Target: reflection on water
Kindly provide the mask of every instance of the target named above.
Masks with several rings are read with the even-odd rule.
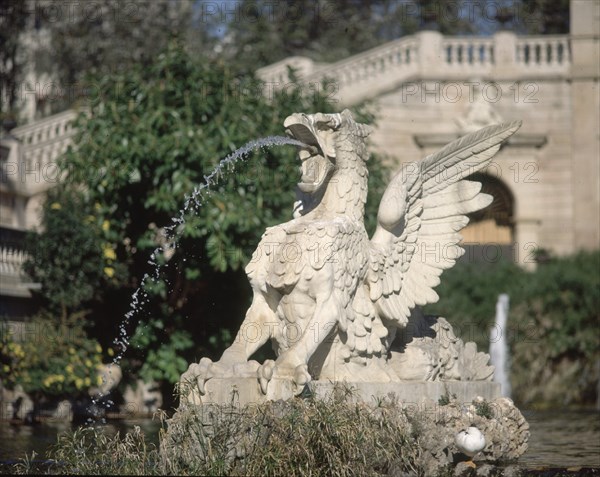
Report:
[[[36,460],[43,460],[47,457],[46,453],[50,446],[56,444],[58,435],[77,427],[65,422],[49,422],[33,426],[20,425],[15,426],[6,421],[0,421],[0,462],[11,461],[24,458],[26,454],[30,457],[32,450],[36,452]],[[158,444],[158,432],[160,428],[160,422],[149,419],[127,419],[125,420],[113,420],[104,426],[111,435],[121,431],[121,435],[130,430],[135,426],[139,426],[145,435],[147,443],[153,443]]]
[[[524,411],[523,413],[530,424],[531,435],[529,450],[519,462],[529,468],[542,466],[549,467],[567,467],[571,466],[600,467],[600,413],[592,411]],[[59,434],[72,428],[70,424],[57,422],[34,426],[12,426],[6,421],[0,421],[0,461],[8,461],[22,458],[33,451],[37,453],[36,459],[44,460],[48,446],[54,445]],[[147,442],[158,443],[159,422],[148,419],[112,421],[104,427],[112,433],[119,431],[123,433],[136,425],[140,427],[147,438]]]
[[[528,452],[521,458],[520,463],[529,468],[541,466],[554,467],[568,467],[572,466],[595,467],[600,467],[600,412],[594,411],[521,411],[529,423],[531,433]]]

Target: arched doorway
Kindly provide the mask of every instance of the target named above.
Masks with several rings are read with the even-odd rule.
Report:
[[[469,215],[470,222],[461,232],[463,239],[462,244],[472,246],[491,244],[510,247],[514,242],[514,198],[510,190],[499,179],[483,173],[476,173],[466,179],[482,183],[482,192],[493,196],[493,202],[486,208]]]

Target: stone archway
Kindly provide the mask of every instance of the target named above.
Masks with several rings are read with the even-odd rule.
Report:
[[[492,203],[484,209],[469,215],[470,223],[461,232],[463,239],[462,243],[466,245],[477,245],[496,244],[502,246],[513,246],[515,233],[514,226],[514,196],[504,183],[495,177],[482,173],[476,173],[466,179],[482,183],[482,192],[492,195],[494,199]]]

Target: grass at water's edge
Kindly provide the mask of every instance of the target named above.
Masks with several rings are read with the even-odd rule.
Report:
[[[464,413],[478,413],[479,426],[495,425],[494,417],[478,411],[480,405],[467,410],[455,402],[445,403],[440,409],[449,411],[435,416],[407,412],[394,398],[382,399],[371,406],[351,400],[352,390],[338,387],[327,399],[299,399],[272,402],[241,408],[232,406],[183,407],[170,419],[161,414],[160,445],[149,444],[139,426],[126,434],[108,435],[102,427],[80,428],[60,436],[45,460],[33,455],[16,464],[0,467],[0,472],[24,474],[161,475],[284,475],[381,476],[385,475],[452,476],[459,460],[453,443],[454,427],[463,425]],[[507,464],[512,470],[512,475],[523,475],[514,464],[493,462],[497,467],[491,467],[490,454],[478,464],[489,468],[487,475],[500,475]]]

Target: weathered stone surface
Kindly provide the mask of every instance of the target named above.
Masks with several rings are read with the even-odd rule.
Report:
[[[320,399],[334,391],[335,386],[341,384],[351,391],[351,400],[374,404],[378,400],[393,395],[405,406],[416,412],[422,409],[426,405],[436,405],[441,398],[452,396],[458,401],[469,403],[479,396],[488,400],[500,397],[500,384],[488,381],[453,381],[407,382],[384,383],[380,382],[334,382],[316,380],[307,385],[304,391],[305,395],[313,395]],[[269,389],[278,390],[276,395],[262,394],[257,378],[212,378],[205,383],[205,394],[198,396],[199,401],[187,402],[191,404],[233,404],[237,406],[242,406],[250,404],[257,404],[280,399],[288,399],[294,397],[294,385],[288,380],[277,378],[274,386]]]
[[[233,380],[256,377],[257,381],[239,381],[241,402],[261,402],[261,393],[267,400],[284,399],[300,394],[311,381],[360,383],[361,399],[368,399],[373,389],[389,383],[443,381],[490,381],[494,369],[488,365],[489,357],[456,337],[446,319],[423,316],[418,307],[439,300],[434,290],[443,271],[453,266],[462,253],[458,231],[468,223],[467,215],[488,206],[492,197],[482,193],[480,184],[463,179],[487,167],[500,145],[520,127],[519,121],[487,127],[455,141],[421,161],[418,168],[404,169],[391,180],[380,202],[375,233],[369,241],[364,225],[364,207],[367,195],[366,142],[370,127],[356,123],[348,109],[339,114],[293,114],[283,122],[289,133],[305,145],[298,148],[302,175],[292,221],[267,229],[246,269],[254,297],[237,337],[218,362],[203,358],[182,375],[180,389],[186,402],[227,402]],[[278,358],[259,364],[248,360],[261,346],[270,341]],[[422,398],[414,392],[406,398],[418,403]],[[428,395],[432,394],[422,386],[413,386]],[[247,335],[252,328],[253,340]]]
[[[485,462],[497,463],[516,460],[527,450],[529,435],[529,425],[511,400],[507,398],[497,398],[489,401],[479,397],[469,403],[453,400],[447,405],[440,407],[431,420],[423,422],[423,446],[431,453],[432,461],[430,469],[432,473],[442,465],[449,465],[456,461],[466,461],[467,457],[460,453],[453,438],[459,430],[472,426],[477,428],[485,435],[486,445],[483,451],[476,455],[473,459],[474,463]]]
[[[132,415],[147,414],[151,414],[155,412],[162,406],[163,400],[158,384],[154,381],[147,383],[138,378],[134,386],[128,385],[125,389],[123,397],[125,403],[122,407],[122,412]]]

